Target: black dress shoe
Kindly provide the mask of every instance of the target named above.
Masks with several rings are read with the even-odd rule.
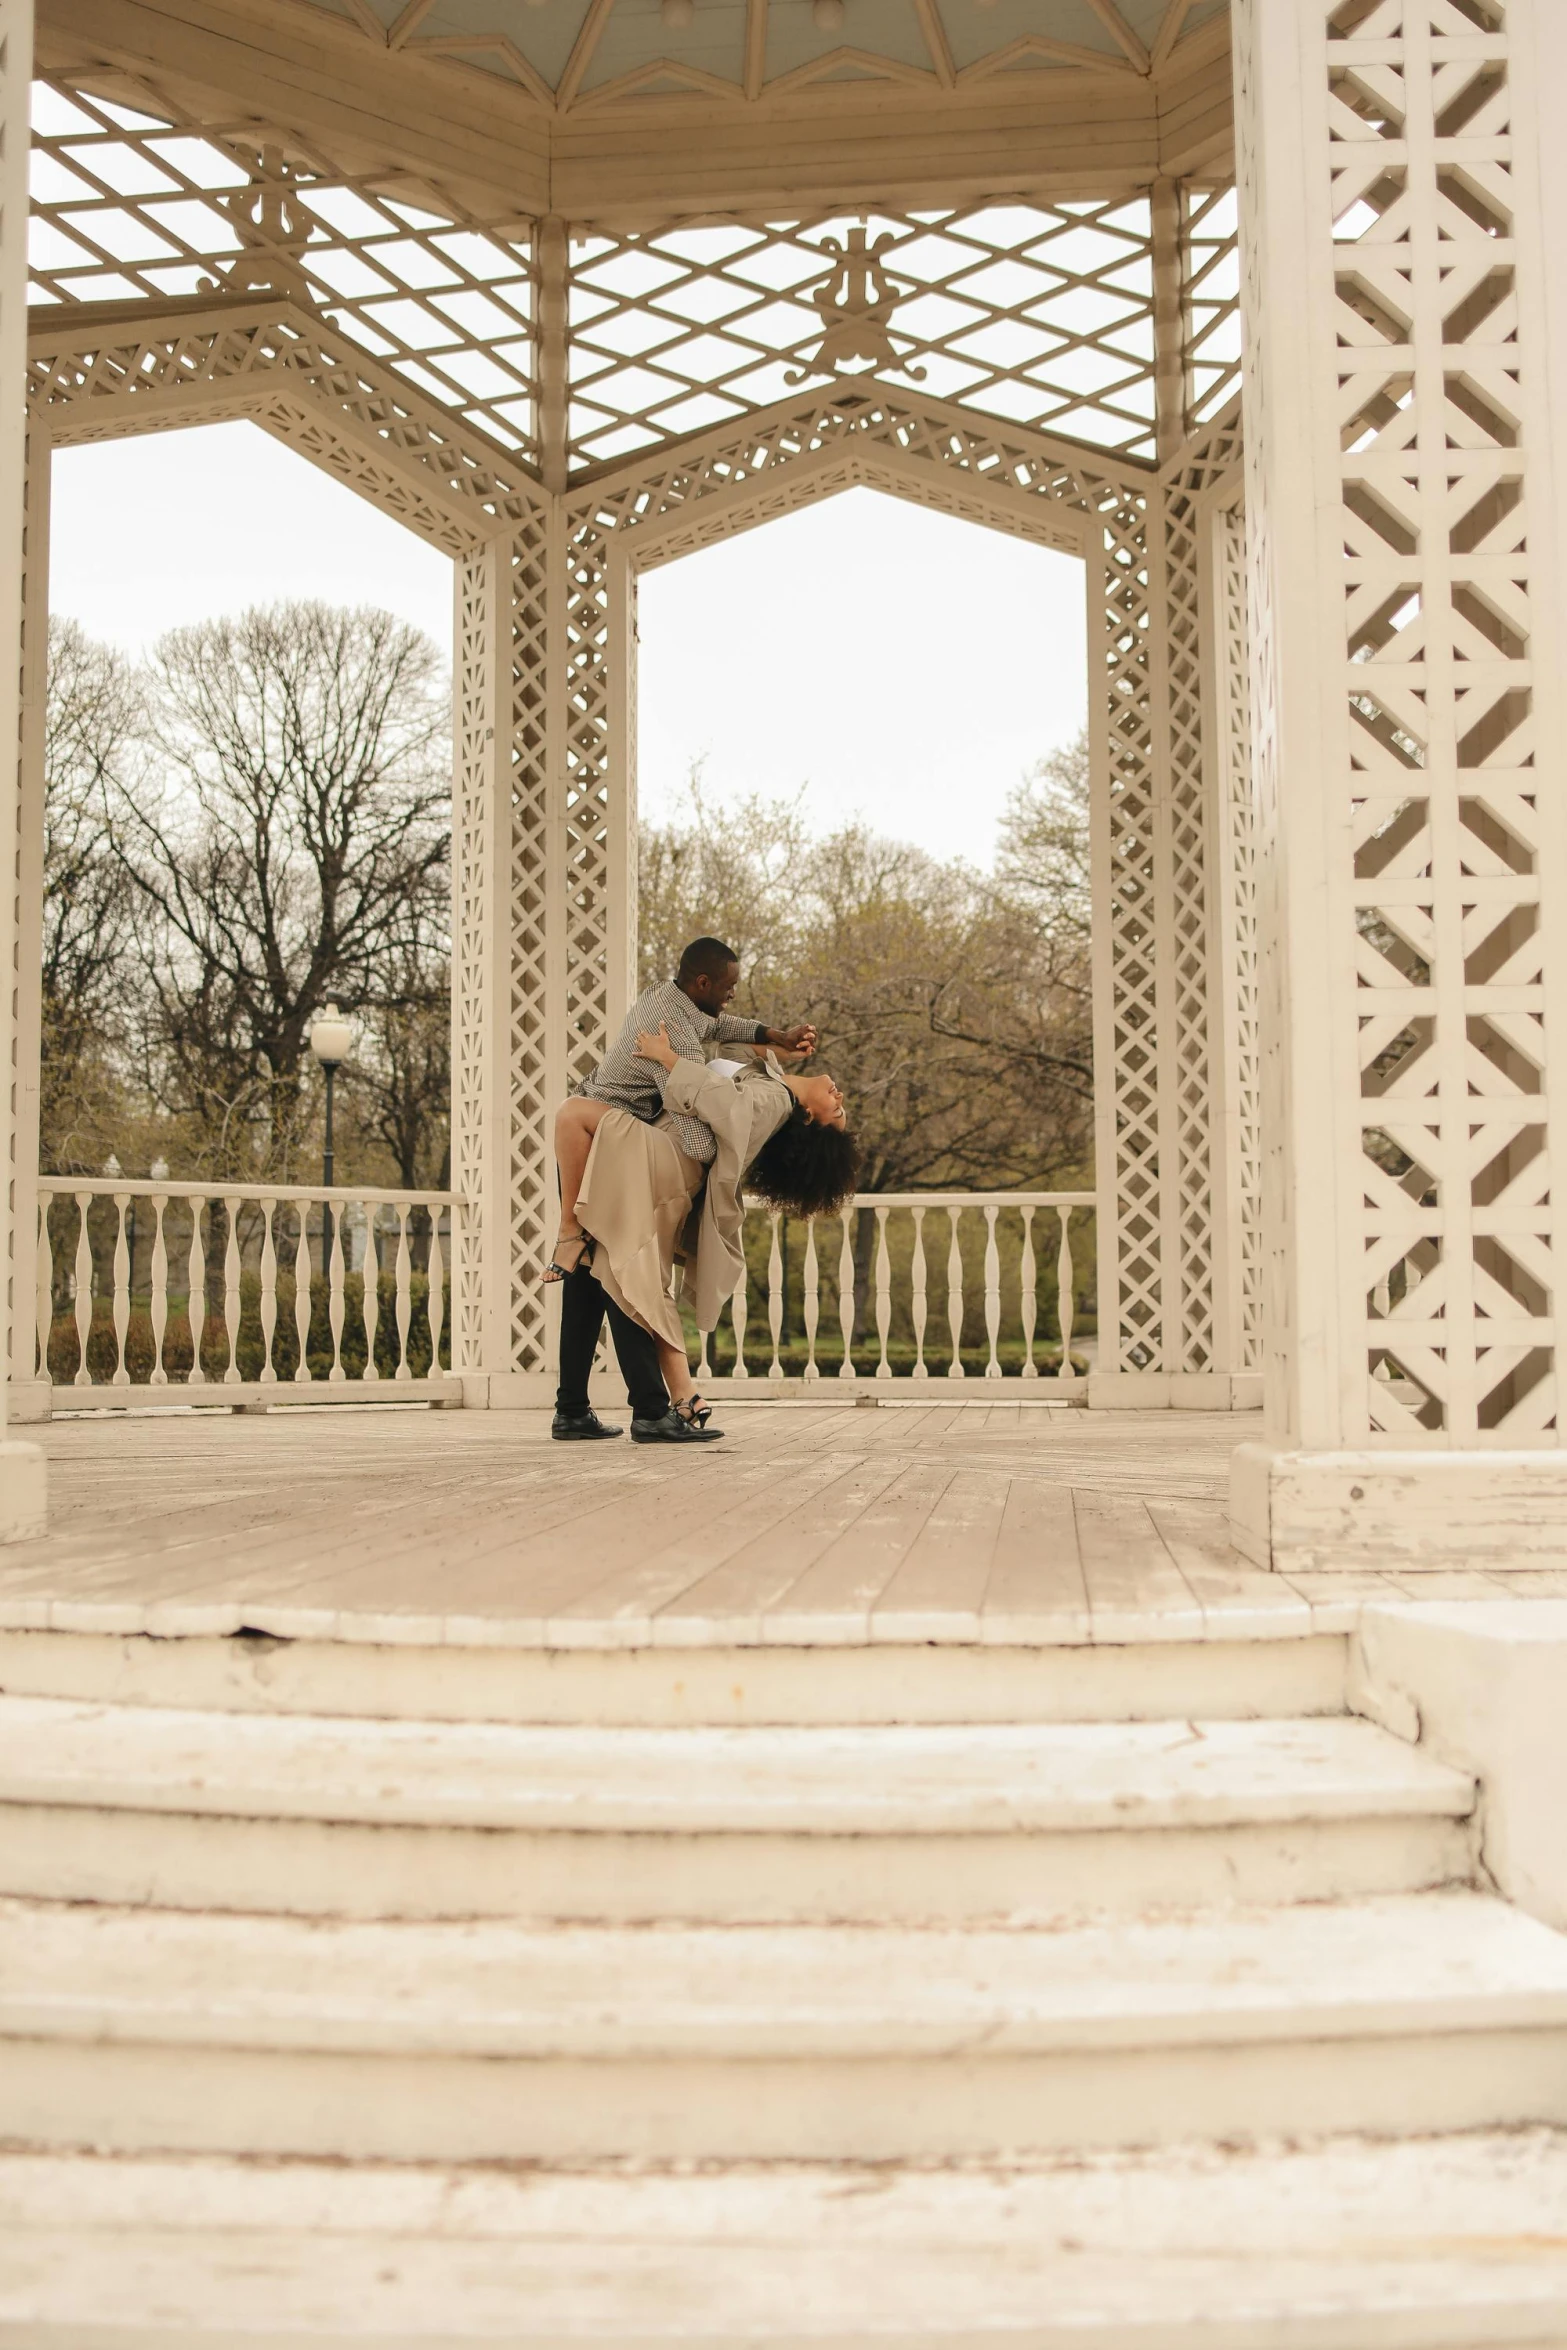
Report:
[[[632,1440],[637,1443],[699,1444],[720,1440],[726,1432],[693,1422],[670,1407],[660,1418],[632,1418],[631,1429]]]
[[[591,1409],[578,1412],[555,1411],[551,1431],[552,1439],[564,1441],[589,1441],[619,1437],[622,1431],[621,1427],[604,1424]]]

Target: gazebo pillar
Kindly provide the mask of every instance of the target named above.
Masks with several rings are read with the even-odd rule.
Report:
[[[33,14],[31,0],[0,0],[0,642],[16,647],[22,636],[26,442],[25,402],[29,122]],[[11,748],[0,764],[0,847],[7,884],[0,892],[0,1062],[8,1078],[0,1098],[7,1181],[0,1199],[0,1258],[7,1257],[15,1204],[15,1139],[23,1114],[19,1106],[16,880],[19,831],[19,756],[21,708],[19,665],[14,658],[0,667],[0,736]],[[0,1377],[0,1540],[14,1540],[42,1531],[45,1517],[45,1467],[39,1448],[8,1439],[5,1433],[5,1380]],[[13,1278],[7,1303],[8,1330],[15,1331],[32,1323],[32,1296],[18,1296]]]
[[[1235,64],[1246,360],[1245,425],[1261,971],[1267,1440],[1236,1457],[1231,1514],[1240,1547],[1278,1566],[1556,1565],[1567,1555],[1567,1476],[1556,1359],[1553,1198],[1567,1197],[1567,1083],[1550,1081],[1550,1056],[1567,1057],[1567,622],[1561,580],[1567,533],[1567,285],[1546,233],[1567,207],[1567,13],[1557,0],[1235,0]]]

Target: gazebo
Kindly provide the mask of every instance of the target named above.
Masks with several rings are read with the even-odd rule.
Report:
[[[1502,1520],[1521,1561],[1567,1537],[1567,1484],[1554,1364],[1552,1010],[1550,890],[1567,867],[1560,794],[1540,784],[1562,740],[1567,631],[1558,581],[1563,287],[1545,246],[1567,168],[1546,130],[1567,94],[1567,23],[1542,0],[743,0],[40,0],[5,1],[6,609],[20,636],[10,1245],[13,1384],[25,1388],[37,1241],[37,953],[49,457],[54,446],[248,416],[452,556],[456,568],[453,1362],[470,1405],[537,1399],[550,1341],[535,1275],[549,1227],[548,1113],[627,1002],[634,959],[635,606],[641,571],[859,483],[1082,556],[1090,617],[1100,1307],[1091,1406],[1225,1411],[1267,1401],[1267,1443],[1241,1449],[1231,1492],[1236,1543],[1260,1563],[1333,1539],[1438,1565]],[[6,1526],[39,1524],[42,1469],[20,1441],[3,1453]],[[33,76],[30,265],[22,247]]]

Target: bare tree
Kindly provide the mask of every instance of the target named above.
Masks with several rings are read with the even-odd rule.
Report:
[[[399,1184],[407,1190],[448,1188],[450,1173],[451,1024],[449,967],[431,957],[403,971],[383,1001],[371,1005],[360,1044],[349,1069],[343,1099],[365,1140],[391,1157]]]
[[[44,744],[45,791],[43,857],[41,1124],[46,1162],[62,1168],[97,1164],[107,1093],[114,1091],[113,1054],[125,1034],[125,981],[133,911],[132,886],[111,838],[111,802],[133,788],[138,770],[143,711],[135,672],[121,653],[89,639],[74,619],[50,621]]]
[[[145,1038],[148,1079],[167,1109],[199,1120],[209,1156],[227,1168],[288,1165],[304,1117],[303,1069],[311,1021],[328,999],[377,1015],[413,1009],[427,999],[429,968],[448,954],[449,713],[437,648],[418,632],[383,611],[291,603],[173,631],[156,646],[149,673],[150,740],[159,768],[157,787],[119,793],[117,840],[135,886],[148,1015]]]

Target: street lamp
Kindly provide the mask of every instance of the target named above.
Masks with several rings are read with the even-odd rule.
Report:
[[[333,1186],[334,1166],[333,1116],[334,1112],[334,1084],[337,1071],[351,1050],[355,1034],[352,1022],[341,1015],[335,1004],[328,1004],[313,1022],[309,1034],[309,1044],[324,1073],[326,1090],[322,1188],[329,1189]],[[331,1244],[330,1206],[323,1202],[323,1239],[322,1272],[326,1275]]]

